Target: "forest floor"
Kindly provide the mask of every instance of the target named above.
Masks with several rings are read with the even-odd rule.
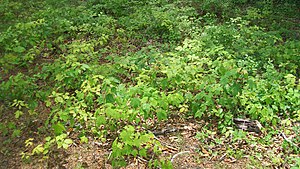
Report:
[[[284,157],[284,151],[281,146],[285,140],[280,134],[271,139],[272,142],[267,146],[254,143],[246,142],[242,140],[234,142],[227,138],[222,138],[217,134],[218,130],[216,128],[213,132],[202,130],[204,126],[208,124],[203,121],[199,121],[192,118],[182,118],[179,116],[174,116],[171,120],[161,123],[151,132],[156,133],[155,137],[162,145],[162,151],[161,158],[170,159],[175,169],[203,169],[201,168],[214,169],[223,168],[223,169],[268,168],[273,168],[274,162],[270,154],[280,154]],[[30,135],[25,135],[9,143],[5,152],[0,152],[0,168],[11,168],[34,169],[44,168],[71,169],[89,168],[94,169],[112,169],[110,158],[112,139],[108,139],[106,144],[99,142],[91,137],[89,144],[82,144],[78,141],[73,143],[67,150],[59,149],[53,150],[48,157],[42,159],[38,156],[31,159],[30,161],[22,160],[21,154],[24,150],[26,137],[35,137],[32,131],[36,131],[38,127],[42,127],[42,123],[35,122],[35,126],[32,126],[26,130],[31,130]],[[148,168],[149,160],[140,157],[127,159],[128,165],[123,169],[144,169]],[[267,135],[265,134],[259,134],[252,132],[246,132],[247,137],[257,140]],[[203,132],[206,136],[201,139],[196,133]],[[0,139],[1,144],[5,143],[6,138],[2,137]],[[75,133],[69,135],[76,140],[77,136]],[[232,149],[232,154],[228,154],[228,149]],[[279,168],[290,168],[284,165]],[[290,133],[291,138],[296,133]],[[300,126],[300,123],[294,124]],[[43,120],[43,117],[38,118]],[[154,122],[148,122],[153,124]]]
[[[38,169],[42,168],[75,169],[87,168],[104,169],[120,168],[124,169],[169,168],[181,169],[224,168],[242,169],[247,168],[277,168],[296,169],[300,167],[300,47],[300,10],[298,1],[290,0],[288,4],[282,1],[268,0],[253,1],[217,0],[204,1],[193,0],[187,1],[181,0],[127,1],[122,0],[102,1],[95,0],[87,1],[70,0],[59,3],[55,0],[6,0],[0,3],[0,168]],[[247,127],[243,129],[234,122],[237,118],[245,121],[242,126],[248,121],[257,122],[258,129],[251,131]]]

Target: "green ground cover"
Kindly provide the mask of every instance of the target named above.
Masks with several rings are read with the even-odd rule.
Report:
[[[228,156],[240,159],[245,156],[250,160],[249,165],[255,165],[255,168],[274,167],[300,167],[299,153],[300,134],[300,85],[299,81],[300,71],[300,18],[298,1],[262,0],[258,1],[246,0],[142,0],[138,1],[116,0],[64,1],[58,2],[53,0],[23,1],[3,0],[0,5],[0,109],[1,158],[9,159],[16,155],[25,163],[31,163],[37,159],[48,159],[58,150],[64,150],[76,145],[90,144],[93,140],[108,145],[107,151],[111,152],[106,161],[116,168],[128,165],[132,159],[140,157],[148,167],[173,168],[170,158],[162,155],[163,145],[154,133],[154,129],[177,116],[186,121],[190,119],[202,122],[201,130],[196,131],[194,138],[208,147],[228,145],[223,152]],[[257,120],[261,126],[261,132],[257,137],[235,127],[233,118]],[[212,149],[207,153],[210,157],[223,155]],[[282,141],[278,143],[272,139],[279,135]],[[251,151],[245,149],[254,145]],[[203,153],[200,147],[196,152]],[[260,147],[267,149],[264,153]],[[11,145],[19,146],[14,149]]]

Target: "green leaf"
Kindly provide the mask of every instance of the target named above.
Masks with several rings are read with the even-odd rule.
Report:
[[[139,107],[141,102],[139,98],[132,98],[130,103],[133,108],[135,108]]]
[[[19,137],[21,134],[21,130],[19,130],[15,129],[12,134],[13,139],[15,137]]]
[[[135,158],[138,154],[138,151],[135,149],[134,150],[133,149],[131,153]]]
[[[203,111],[202,110],[198,110],[195,114],[195,118],[201,118],[203,114]]]
[[[157,116],[158,120],[163,120],[167,119],[167,112],[164,110],[161,109],[157,111]]]
[[[55,102],[58,103],[64,103],[64,101],[62,97],[58,96],[55,98]]]
[[[16,127],[15,123],[13,122],[9,122],[8,124],[8,128],[11,129],[15,129]]]
[[[241,85],[237,83],[234,83],[232,87],[230,88],[232,88],[232,92],[233,96],[239,95],[238,94],[240,91],[241,93]]]
[[[254,89],[256,86],[255,82],[251,79],[250,78],[247,82],[250,88],[250,89]]]
[[[106,99],[106,103],[114,103],[115,101],[113,94],[107,94],[105,98]]]
[[[43,148],[42,144],[40,144],[32,150],[32,155],[37,154],[39,154],[43,152],[44,150],[44,146]]]
[[[58,113],[60,118],[60,119],[64,121],[65,122],[69,120],[70,116],[68,112],[60,112]]]
[[[147,113],[149,113],[151,109],[151,105],[147,103],[145,103],[142,105],[142,109]]]
[[[65,138],[64,143],[68,144],[72,144],[74,142],[70,139],[66,139]]]
[[[18,109],[15,113],[15,118],[18,119],[22,114],[23,116],[23,112],[19,110]]]
[[[128,125],[124,127],[128,132],[132,133],[136,130],[135,129],[132,125]]]
[[[82,136],[81,138],[80,136],[81,143],[88,143],[88,138],[86,136]]]
[[[58,123],[52,126],[52,127],[54,130],[55,135],[59,135],[63,133],[65,131],[66,131],[65,127],[60,123]]]
[[[16,46],[18,47],[13,48],[13,51],[19,53],[21,53],[25,51],[26,49],[25,48],[21,46]]]
[[[48,142],[51,140],[51,137],[49,136],[44,139]]]
[[[61,146],[65,149],[66,149],[70,146],[68,144],[62,143],[63,144],[59,147],[61,148]]]
[[[82,64],[81,66],[83,70],[90,69],[90,66],[86,64]]]
[[[107,116],[108,116],[115,119],[119,119],[121,117],[120,113],[116,111],[116,110],[109,107],[109,108],[106,109],[106,112]]]
[[[142,143],[143,142],[139,139],[134,139],[132,143],[135,147],[140,147]]]
[[[195,97],[195,100],[201,100],[205,95],[205,93],[203,92],[198,93]]]
[[[97,103],[99,104],[103,104],[104,103],[104,99],[101,95],[99,98],[98,96]]]
[[[78,99],[79,100],[83,100],[85,96],[83,92],[77,92],[76,95]]]
[[[61,146],[65,149],[66,149],[70,146],[69,145],[73,143],[74,142],[70,139],[65,139],[61,145],[58,147],[62,147]]]
[[[161,83],[162,89],[165,90],[168,86],[168,79],[166,78],[162,80]]]
[[[101,125],[106,124],[106,119],[104,115],[99,115],[101,116],[97,116],[96,121],[96,126],[99,127]]]
[[[147,157],[147,150],[144,148],[139,151],[139,155],[143,157]]]
[[[131,133],[126,131],[122,131],[120,134],[120,139],[121,137],[122,141],[128,143],[131,139]]]
[[[143,143],[145,143],[149,142],[151,137],[152,137],[151,134],[145,134],[140,137],[140,141]]]

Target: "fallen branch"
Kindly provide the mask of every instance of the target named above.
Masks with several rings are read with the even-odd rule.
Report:
[[[109,161],[112,154],[112,150],[109,154],[108,158],[107,158]]]
[[[173,163],[174,159],[178,156],[183,154],[190,153],[190,151],[182,151],[184,152],[180,152],[176,154],[171,158],[171,162]]]
[[[263,133],[261,132],[262,126],[257,120],[251,120],[238,118],[234,118],[233,121],[237,127],[239,129],[246,130],[244,131],[254,132],[259,134]]]
[[[219,159],[219,161],[222,161],[225,157],[227,154],[228,153],[223,154]]]
[[[168,148],[174,150],[175,151],[179,150],[177,148],[173,147],[162,141],[154,135],[154,139],[155,139],[160,142],[160,143]]]
[[[138,157],[138,159],[146,163],[148,163],[148,161],[147,160],[142,158],[143,157]]]
[[[287,138],[285,134],[283,133],[285,132],[281,132],[281,134],[280,134],[284,139],[286,141],[297,148],[300,149],[298,145],[297,145]]]

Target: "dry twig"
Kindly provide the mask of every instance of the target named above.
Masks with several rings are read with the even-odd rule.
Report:
[[[190,151],[182,151],[184,152],[180,152],[176,154],[171,158],[171,162],[173,162],[176,157],[183,154],[188,153],[190,153]]]
[[[285,134],[283,133],[285,132],[281,132],[281,134],[280,134],[284,139],[286,141],[297,148],[300,149],[298,145],[297,145],[287,138]]]

